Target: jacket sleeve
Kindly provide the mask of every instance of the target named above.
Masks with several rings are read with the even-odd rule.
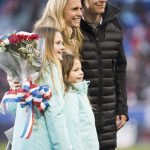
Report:
[[[6,106],[6,110],[11,113],[15,115],[16,114],[17,104],[16,102],[8,102],[4,105]],[[9,84],[10,88],[14,89],[15,87],[15,85],[12,78],[11,77],[7,75],[7,80]],[[2,106],[1,107],[2,109]]]
[[[49,103],[50,105],[47,110],[46,110],[44,115],[48,131],[52,144],[54,150],[72,150],[72,146],[69,138],[65,115],[64,115],[62,106],[58,103],[57,102],[58,97],[53,95]]]
[[[13,102],[7,102],[6,105],[6,110],[11,113],[11,114],[16,115],[17,103]]]
[[[127,62],[124,50],[123,43],[123,39],[121,26],[118,20],[117,19],[118,23],[117,21],[117,26],[118,26],[121,33],[120,42],[120,44],[118,48],[118,54],[115,65],[115,87],[116,91],[117,105],[117,114],[120,115],[125,115],[128,119],[128,111],[127,100],[126,83],[126,70]]]

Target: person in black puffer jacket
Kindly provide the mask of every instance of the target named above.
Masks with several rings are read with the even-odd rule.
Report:
[[[81,57],[83,61],[83,68],[85,75],[85,79],[90,81],[89,94],[92,106],[94,111],[96,122],[97,133],[99,138],[100,148],[102,150],[114,150],[116,147],[116,134],[117,130],[124,126],[124,125],[128,119],[128,108],[127,104],[126,83],[126,69],[127,63],[126,58],[123,47],[123,43],[122,30],[117,16],[120,11],[118,8],[108,3],[107,4],[107,0],[81,0],[83,7],[83,17],[80,25],[83,36],[83,45],[81,49]]]

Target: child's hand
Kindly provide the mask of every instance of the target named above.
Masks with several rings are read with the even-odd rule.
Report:
[[[11,89],[16,90],[21,87],[21,83],[20,85],[19,81],[13,79],[9,76],[7,76],[7,80]]]

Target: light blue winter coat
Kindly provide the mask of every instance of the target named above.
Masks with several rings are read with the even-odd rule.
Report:
[[[69,134],[73,148],[73,150],[99,150],[99,146],[98,139],[95,126],[95,121],[93,112],[88,98],[87,95],[88,86],[89,82],[88,81],[84,81],[82,82],[81,82],[74,84],[74,88],[70,88],[68,92],[66,93],[64,97],[65,105],[64,110],[66,117]]]
[[[44,77],[39,83],[40,85],[44,85],[46,84],[51,88],[52,92],[52,97],[49,102],[50,106],[51,107],[48,107],[43,116],[36,112],[35,114],[36,120],[35,124],[34,124],[31,136],[29,139],[21,139],[20,137],[22,133],[26,119],[26,113],[25,109],[21,108],[19,103],[18,105],[17,103],[16,117],[15,121],[13,138],[12,145],[12,150],[72,150],[72,146],[70,140],[68,136],[68,131],[66,127],[66,119],[62,110],[64,106],[63,95],[63,89],[59,79],[59,74],[56,65],[52,64],[51,67],[52,71],[53,71],[55,83],[57,91],[57,93],[55,89],[51,78],[51,73],[49,65],[47,65],[47,71],[44,72],[43,77]],[[13,109],[10,104],[9,103],[8,109]]]

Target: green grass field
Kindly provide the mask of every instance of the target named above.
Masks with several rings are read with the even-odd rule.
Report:
[[[119,148],[116,150],[150,150],[150,145],[138,145],[131,147],[127,148],[123,148],[119,149]]]
[[[137,145],[132,147],[126,148],[122,149],[124,148],[119,149],[119,148],[115,150],[150,150],[150,145]],[[6,147],[6,143],[4,142],[2,143],[0,143],[0,150],[5,150]]]
[[[2,142],[4,143],[0,142],[0,150],[5,150],[6,146],[6,143],[4,142]]]

